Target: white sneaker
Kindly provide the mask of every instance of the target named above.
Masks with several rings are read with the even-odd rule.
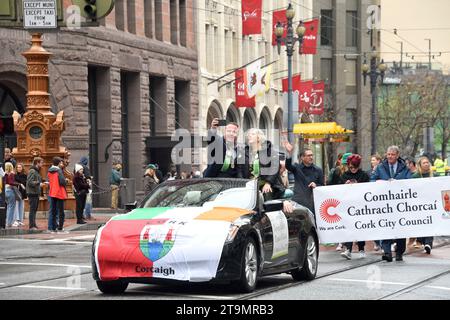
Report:
[[[339,243],[335,250],[338,251],[342,251],[342,245],[343,244]]]
[[[359,251],[359,257],[361,258],[365,258],[366,256],[366,254],[364,250],[360,250],[362,251]]]
[[[345,251],[341,253],[341,256],[347,259],[347,260],[351,260],[352,259],[351,254],[352,253],[348,250],[345,250]]]
[[[19,224],[16,220],[12,225],[12,227],[18,227],[19,225]]]
[[[24,222],[18,221],[18,223],[20,226],[24,226],[26,224],[22,223]]]

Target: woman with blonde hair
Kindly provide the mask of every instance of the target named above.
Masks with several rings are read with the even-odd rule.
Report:
[[[17,227],[19,223],[15,222],[13,224],[16,204],[16,194],[17,192],[13,189],[18,187],[19,183],[15,179],[15,174],[13,164],[10,162],[5,162],[5,200],[7,205],[6,214],[7,218],[6,225],[8,227]]]
[[[430,161],[427,157],[423,156],[421,157],[420,157],[417,163],[417,168],[416,172],[412,175],[412,178],[427,178],[435,176],[435,175],[432,170]],[[420,238],[416,238],[418,239],[416,240],[424,245],[424,249],[427,254],[430,254],[433,244],[433,237],[424,237]]]
[[[25,171],[24,165],[21,163],[17,163],[16,166],[16,171],[15,180],[19,183],[18,188],[19,193],[20,197],[16,197],[16,209],[15,207],[16,215],[16,221],[19,226],[23,226],[24,225],[23,221],[24,215],[24,206],[25,200],[27,197],[26,189],[27,175]]]
[[[267,200],[281,198],[286,189],[282,184],[278,178],[280,165],[279,159],[273,149],[270,141],[268,141],[263,131],[259,129],[253,128],[247,131],[247,144],[245,153],[246,157],[245,173],[244,178],[259,178],[259,188],[262,192]]]

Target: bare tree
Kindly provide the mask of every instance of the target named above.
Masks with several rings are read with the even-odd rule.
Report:
[[[395,144],[399,146],[402,150],[402,154],[409,156],[414,156],[417,152],[422,144],[423,134],[423,128],[427,127],[441,127],[443,131],[443,144],[447,145],[449,140],[448,127],[449,99],[448,84],[445,77],[441,75],[433,73],[419,73],[419,74],[404,76],[400,85],[396,86],[384,86],[380,91],[382,98],[379,104],[379,122],[377,130],[381,149],[385,150],[387,146]]]

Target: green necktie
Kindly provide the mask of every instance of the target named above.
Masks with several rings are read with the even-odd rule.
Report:
[[[391,163],[390,168],[390,174],[391,178],[394,178],[394,174],[395,175],[393,166]]]

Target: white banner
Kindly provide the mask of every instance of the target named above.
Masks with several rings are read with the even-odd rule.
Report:
[[[450,177],[429,178],[385,181],[319,187],[314,189],[314,199],[316,214],[316,219],[320,243],[332,243],[356,241],[389,239],[413,237],[450,235]]]

